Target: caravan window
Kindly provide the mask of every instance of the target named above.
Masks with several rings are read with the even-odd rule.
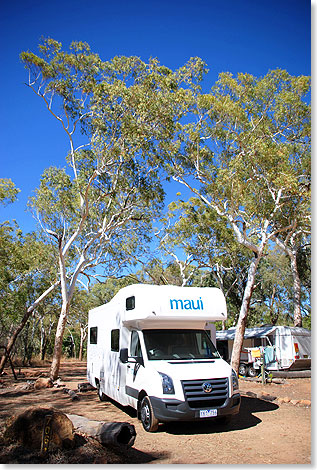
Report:
[[[126,298],[126,310],[133,310],[135,307],[135,296],[131,296],[131,297]]]
[[[97,344],[97,336],[98,328],[96,327],[91,327],[90,330],[90,344]]]
[[[119,338],[120,334],[119,333],[119,329],[115,329],[111,331],[111,350],[117,352],[119,352]]]

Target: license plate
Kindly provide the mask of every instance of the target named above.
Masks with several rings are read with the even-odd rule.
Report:
[[[217,409],[211,409],[207,410],[200,410],[200,418],[214,417],[217,416]]]

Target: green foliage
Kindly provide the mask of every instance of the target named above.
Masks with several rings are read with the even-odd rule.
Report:
[[[44,290],[48,288],[50,282],[55,279],[54,258],[51,253],[50,247],[44,244],[34,233],[23,235],[16,223],[5,222],[0,225],[0,334],[2,340],[1,344],[4,344],[8,335],[8,331],[19,323],[27,308]],[[52,300],[52,295],[38,310],[44,309]]]
[[[259,79],[247,74],[239,74],[237,78],[228,73],[220,74],[219,79],[209,95],[198,95],[196,113],[200,118],[197,123],[192,123],[184,126],[184,151],[178,156],[177,167],[174,161],[174,174],[184,176],[194,175],[202,190],[204,195],[220,208],[224,207],[227,212],[253,226],[261,224],[261,220],[271,220],[274,212],[274,228],[279,229],[291,223],[294,218],[300,217],[299,204],[306,210],[310,195],[309,191],[310,177],[310,109],[305,100],[310,88],[310,77],[294,77],[282,70],[276,70]],[[276,202],[280,189],[284,192],[277,209]]]
[[[17,195],[20,191],[18,188],[17,189],[11,179],[7,178],[0,178],[0,204],[5,205],[12,203],[16,200],[17,196]]]
[[[179,153],[168,161],[167,168],[172,177],[190,189],[207,209],[212,209],[217,216],[216,226],[230,228],[238,243],[250,251],[249,264],[252,274],[245,285],[245,296],[240,313],[242,321],[246,316],[253,290],[259,285],[259,276],[256,272],[257,264],[271,249],[269,241],[275,241],[279,234],[288,240],[290,236],[310,233],[310,150],[311,146],[310,127],[311,112],[309,104],[310,78],[302,76],[295,77],[282,70],[277,69],[260,78],[247,74],[240,74],[235,78],[229,73],[222,73],[209,94],[195,93],[195,105],[191,109],[194,119],[188,121],[179,131]],[[196,247],[199,260],[203,258],[199,249],[202,239],[199,231],[193,230],[192,244]],[[217,248],[222,246],[221,235],[211,222],[211,229]],[[233,246],[233,253],[237,253],[231,237],[226,234],[227,247]],[[215,252],[210,248],[213,259]],[[242,262],[247,266],[247,258]],[[186,237],[190,237],[187,229]]]
[[[248,267],[261,250],[263,261],[255,277],[255,294],[250,305],[249,326],[259,322],[289,321],[292,285],[288,263],[284,255],[275,251],[269,240],[279,233],[287,236],[289,229],[307,234],[310,229],[310,109],[308,102],[310,79],[303,76],[295,77],[280,69],[274,70],[259,78],[241,73],[234,77],[229,73],[222,73],[210,93],[203,93],[201,83],[206,72],[206,64],[199,58],[192,58],[175,72],[153,58],[146,62],[137,57],[115,57],[104,62],[85,42],[73,42],[68,51],[57,41],[47,37],[39,46],[39,53],[22,52],[21,59],[29,73],[29,85],[43,100],[49,111],[62,125],[70,145],[64,168],[49,167],[43,174],[39,186],[29,204],[43,226],[61,246],[62,254],[52,245],[53,266],[57,267],[57,257],[63,255],[69,296],[75,292],[69,315],[69,334],[78,342],[80,327],[85,323],[88,307],[105,303],[122,287],[134,282],[168,283],[182,285],[185,279],[192,285],[216,285],[222,288],[227,298],[230,326],[236,322],[247,282]],[[172,178],[186,185],[195,195],[187,201],[178,200],[170,205],[168,212],[161,222],[164,226],[164,234],[161,238],[162,260],[147,252],[153,220],[161,214],[165,195],[163,185],[165,178]],[[91,295],[71,288],[79,275],[91,276],[98,264],[103,266],[108,280],[103,284],[94,284]],[[308,249],[299,249],[298,256],[300,276],[304,286],[303,306],[307,309],[306,323],[310,321],[309,310],[310,270]],[[133,269],[138,261],[143,261],[143,270],[121,279],[112,278],[122,268]],[[16,190],[6,182],[10,200],[14,200]],[[174,256],[181,251],[187,257],[185,262]],[[142,257],[146,252],[149,256],[150,262],[144,263]]]
[[[157,59],[150,59],[147,64],[137,57],[115,57],[109,61],[102,61],[98,55],[91,52],[90,48],[86,43],[72,42],[69,51],[62,49],[62,44],[48,37],[39,45],[39,55],[29,52],[22,52],[21,59],[29,73],[29,85],[44,101],[51,114],[61,123],[70,143],[70,150],[67,160],[68,167],[61,169],[52,167],[45,170],[40,184],[29,204],[41,223],[63,241],[65,256],[70,248],[76,249],[83,255],[87,266],[81,266],[82,270],[106,259],[111,273],[115,265],[123,263],[130,253],[136,254],[148,240],[153,218],[162,210],[164,198],[163,177],[159,164],[166,156],[178,151],[173,140],[180,119],[185,115],[192,100],[193,92],[205,71],[205,64],[198,58],[194,58],[175,72],[160,64]],[[75,138],[79,144],[76,149]],[[109,264],[111,257],[115,261]]]

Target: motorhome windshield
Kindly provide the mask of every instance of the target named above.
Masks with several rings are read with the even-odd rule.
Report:
[[[163,330],[143,330],[144,339],[148,357],[149,360],[153,360],[202,359],[213,359],[220,358],[220,356],[207,333],[203,330]]]

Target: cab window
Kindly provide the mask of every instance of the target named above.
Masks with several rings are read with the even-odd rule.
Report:
[[[135,357],[142,357],[142,354],[140,340],[137,331],[132,331],[131,335],[130,352],[130,356]]]

